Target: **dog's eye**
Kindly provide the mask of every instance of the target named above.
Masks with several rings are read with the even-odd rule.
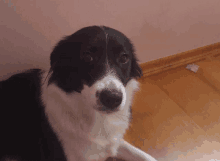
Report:
[[[125,64],[129,61],[129,57],[128,54],[124,54],[119,57],[119,62],[123,64]]]
[[[84,52],[82,56],[82,58],[85,62],[89,62],[93,61],[93,58],[90,54],[90,52]]]

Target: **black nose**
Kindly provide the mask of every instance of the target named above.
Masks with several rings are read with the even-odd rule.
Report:
[[[105,106],[105,109],[103,110],[113,110],[115,109],[121,104],[122,100],[122,96],[123,96],[122,92],[115,89],[105,89],[101,91],[99,95],[100,102]]]

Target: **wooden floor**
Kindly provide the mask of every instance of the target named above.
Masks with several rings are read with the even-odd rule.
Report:
[[[133,107],[133,118],[131,126],[125,136],[126,140],[150,154],[160,161],[215,161],[220,160],[220,57],[216,57],[216,58],[195,63],[195,64],[199,65],[199,70],[195,73],[189,70],[184,66],[144,78],[140,79],[140,90],[135,96]]]

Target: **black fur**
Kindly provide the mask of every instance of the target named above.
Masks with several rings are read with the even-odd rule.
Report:
[[[56,161],[65,160],[64,152],[55,134],[50,126],[48,121],[44,113],[44,107],[41,100],[40,95],[40,79],[41,69],[32,69],[34,70],[29,70],[23,73],[17,74],[4,81],[0,81],[0,95],[1,103],[0,110],[1,108],[0,117],[0,126],[1,130],[0,135],[0,160],[3,161],[7,158],[14,159],[22,161]]]
[[[0,82],[0,98],[1,102],[0,109],[0,160],[3,161],[7,158],[11,159],[15,159],[19,161],[65,161],[66,159],[61,145],[56,135],[50,126],[47,117],[44,112],[44,105],[41,99],[41,76],[42,70],[38,69],[33,69],[13,76],[6,80]],[[115,70],[120,79],[125,86],[130,79],[139,77],[143,74],[138,64],[134,52],[134,48],[129,39],[120,32],[108,27],[104,27],[93,26],[84,28],[69,36],[68,36],[59,42],[51,53],[50,61],[51,67],[48,85],[54,83],[60,88],[68,93],[73,92],[81,92],[84,83],[90,86],[96,81],[102,77],[105,71],[107,60],[108,60],[110,67]],[[127,54],[129,58],[129,62],[125,64],[119,62],[120,54]],[[89,62],[84,58],[85,54],[91,54],[93,61]]]
[[[85,83],[90,86],[105,73],[106,57],[107,57],[110,66],[116,70],[119,77],[125,86],[129,80],[133,78],[138,78],[142,76],[142,71],[137,62],[137,59],[134,53],[134,48],[129,39],[125,35],[120,32],[108,27],[103,27],[93,26],[84,28],[69,36],[60,41],[54,49],[50,57],[51,61],[51,70],[53,73],[48,83],[55,83],[61,88],[68,92],[76,91],[80,92],[83,88],[83,84]],[[118,57],[123,53],[128,54],[130,59],[130,61],[126,64],[121,64],[117,62]],[[86,51],[93,56],[94,60],[90,63],[84,61],[80,58]],[[107,42],[106,39],[106,33],[107,35]]]

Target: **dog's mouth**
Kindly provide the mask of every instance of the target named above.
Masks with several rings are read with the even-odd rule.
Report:
[[[109,114],[114,113],[120,110],[118,109],[120,108],[110,108],[102,105],[98,105],[97,107],[96,105],[96,110],[102,113]]]

